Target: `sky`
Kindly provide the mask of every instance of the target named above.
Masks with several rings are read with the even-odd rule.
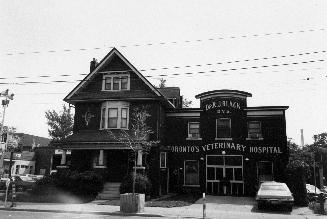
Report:
[[[93,57],[100,60],[115,46],[154,85],[159,85],[159,78],[165,78],[167,86],[179,86],[183,97],[194,102],[192,107],[199,107],[199,100],[195,99],[195,95],[209,90],[234,89],[252,93],[252,97],[248,99],[248,106],[290,106],[286,112],[287,136],[300,145],[300,129],[304,129],[304,141],[306,145],[313,142],[312,135],[327,132],[327,16],[327,0],[286,0],[194,1],[190,0],[122,1],[71,1],[49,0],[9,1],[0,0],[0,91],[8,89],[15,95],[5,113],[5,125],[16,127],[18,132],[48,137],[48,128],[45,117],[45,112],[52,109],[58,111],[62,109],[63,99],[89,71],[89,64]]]

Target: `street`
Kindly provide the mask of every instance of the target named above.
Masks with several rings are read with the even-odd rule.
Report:
[[[59,219],[63,218],[68,219],[79,219],[90,218],[94,219],[107,218],[144,218],[144,215],[136,216],[117,215],[101,214],[88,214],[64,213],[42,212],[17,211],[16,211],[12,211],[0,210],[0,219],[13,219],[11,218],[19,219],[31,219],[29,218],[38,219]],[[240,219],[238,218],[247,219],[277,219],[281,218],[294,219],[304,218],[309,219],[317,218],[321,218],[324,216],[306,215],[293,215],[285,213],[279,212],[257,212],[249,213],[234,211],[215,211],[216,215],[209,214],[206,218],[215,219],[213,218],[234,219]],[[187,215],[181,216],[177,216],[169,215],[171,216],[159,217],[148,217],[151,218],[189,218],[187,219],[196,218],[202,218],[202,215],[186,216]]]

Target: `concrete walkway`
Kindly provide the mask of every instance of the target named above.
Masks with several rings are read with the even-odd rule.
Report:
[[[145,212],[137,214],[124,214],[120,212],[120,206],[102,205],[98,202],[94,202],[82,204],[69,204],[47,203],[17,203],[17,206],[10,210],[17,211],[48,212],[86,214],[117,215],[121,216],[125,215],[128,216],[153,217],[176,218],[202,218],[203,214],[203,207],[202,198],[194,204],[189,206],[169,208],[153,207],[145,207]],[[294,208],[292,213],[284,212],[257,211],[256,204],[253,198],[241,197],[215,196],[206,196],[206,214],[207,218],[235,218],[239,219],[240,217],[245,218],[316,218],[314,217],[323,218],[312,213],[312,211],[306,207],[302,208]],[[2,203],[0,210],[8,210],[8,208],[4,208]]]

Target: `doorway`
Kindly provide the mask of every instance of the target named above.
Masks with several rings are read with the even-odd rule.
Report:
[[[243,166],[243,155],[206,155],[206,190],[208,194],[213,195],[236,195],[236,196],[245,194],[244,193]]]

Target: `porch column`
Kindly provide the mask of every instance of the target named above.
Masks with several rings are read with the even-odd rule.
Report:
[[[61,166],[65,166],[66,164],[66,150],[63,150],[61,158],[61,163],[60,164]]]
[[[104,162],[104,150],[100,150],[99,153],[99,166],[103,166],[104,164],[103,160]]]
[[[142,150],[138,150],[137,153],[138,151],[137,156],[137,166],[142,166],[143,161],[142,163],[142,157],[143,155]]]

